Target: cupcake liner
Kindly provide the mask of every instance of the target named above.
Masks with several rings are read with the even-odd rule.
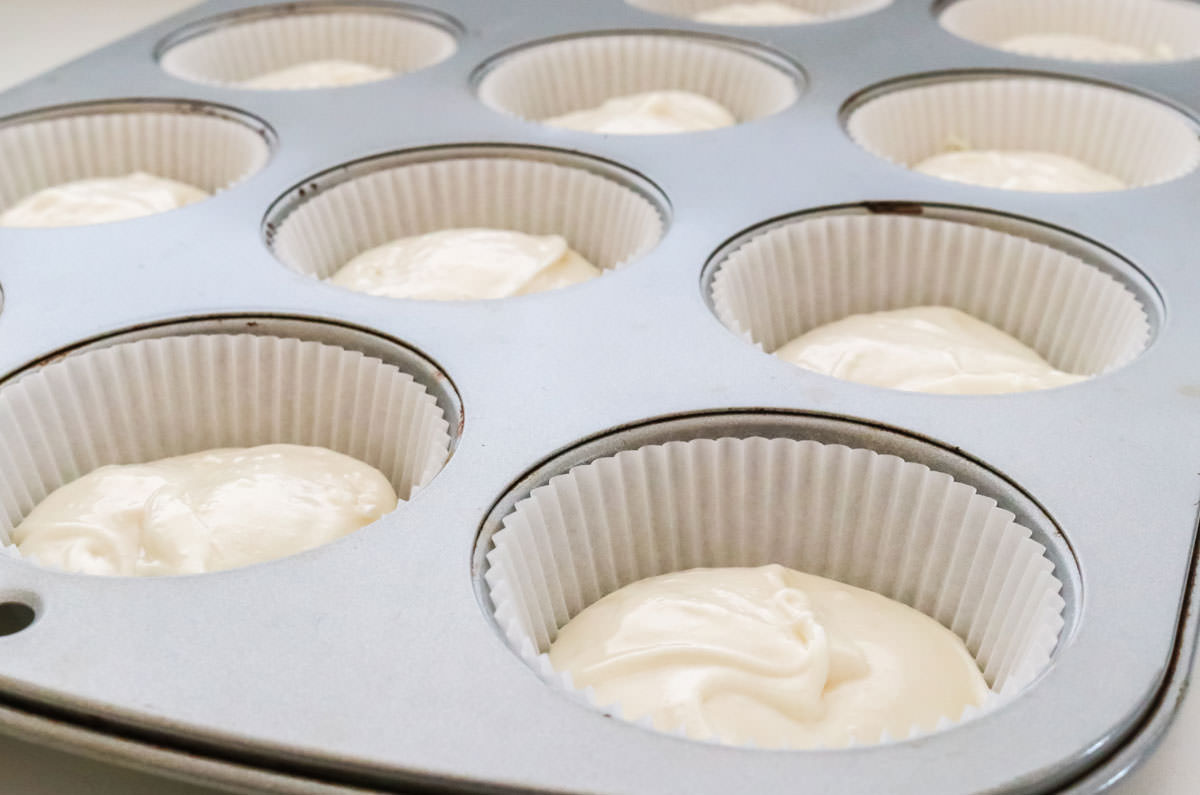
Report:
[[[798,96],[798,77],[774,57],[757,55],[746,47],[715,39],[666,33],[633,33],[589,35],[530,45],[500,58],[486,71],[477,88],[481,101],[489,107],[534,121],[598,106],[610,98],[657,90],[683,90],[706,96],[727,108],[740,123],[775,114],[795,102]]]
[[[976,659],[993,693],[981,707],[946,716],[939,729],[983,712],[1018,693],[1047,666],[1063,625],[1061,587],[1043,546],[994,501],[948,475],[887,454],[806,440],[754,438],[703,439],[647,446],[592,461],[553,478],[514,506],[493,538],[486,576],[496,619],[509,645],[551,684],[600,709],[591,692],[573,691],[569,676],[555,671],[546,653],[560,628],[587,606],[627,584],[660,574],[700,567],[753,567],[773,563],[871,590],[915,608],[956,632]]]
[[[425,68],[449,58],[457,49],[455,37],[443,27],[379,7],[308,8],[291,4],[257,10],[251,19],[242,14],[201,23],[194,28],[185,29],[174,44],[168,43],[160,57],[160,64],[168,73],[191,81],[236,87],[241,81],[309,61],[348,60],[373,66],[399,75]]]
[[[810,24],[858,16],[873,12],[888,6],[892,0],[788,0],[785,4],[823,18],[809,23],[796,24]],[[690,19],[700,12],[738,2],[753,2],[753,0],[625,0],[630,5],[654,13]]]
[[[1145,349],[1151,332],[1146,310],[1132,292],[1107,273],[1064,251],[1014,235],[960,222],[898,215],[871,214],[801,217],[750,237],[719,261],[710,289],[716,315],[730,330],[770,352],[814,328],[856,314],[927,305],[951,306],[991,324],[1033,348],[1058,370],[1093,376],[1125,365]]]
[[[1172,61],[1193,58],[1200,54],[1200,5],[1172,0],[1033,0],[959,0],[946,8],[940,15],[941,25],[951,33],[979,44],[998,48],[1005,41],[1013,37],[1030,34],[1070,34],[1096,37],[1108,42],[1136,47],[1144,52],[1148,61]],[[1093,60],[1086,56],[1078,60]]]
[[[264,124],[255,120],[244,120],[219,107],[187,103],[116,103],[57,109],[7,120],[0,128],[0,211],[40,190],[74,180],[124,176],[137,170],[173,179],[213,193],[236,184],[264,166],[271,152]]]
[[[1200,143],[1190,122],[1183,115],[1155,101],[1127,91],[1079,81],[1033,77],[979,77],[948,80],[893,89],[854,108],[847,119],[848,132],[857,143],[875,155],[909,168],[932,156],[957,149],[1035,150],[1070,156],[1133,187],[1153,185],[1183,176],[1200,165]]]
[[[281,218],[269,239],[276,256],[295,271],[326,279],[359,253],[395,239],[444,229],[477,227],[515,230],[532,235],[562,235],[571,247],[599,268],[614,269],[652,249],[664,233],[664,218],[660,209],[639,191],[582,167],[551,162],[521,156],[461,153],[427,161],[396,164],[395,158],[383,158],[364,164],[355,177],[310,195]]]
[[[11,542],[11,530],[51,491],[103,465],[137,463],[209,449],[287,443],[325,447],[363,461],[383,472],[403,500],[437,474],[449,454],[448,422],[434,398],[405,371],[359,352],[311,341],[259,335],[199,334],[145,339],[69,355],[0,388],[0,541]]]

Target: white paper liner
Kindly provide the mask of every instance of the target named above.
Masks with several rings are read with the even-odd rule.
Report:
[[[1044,151],[1069,156],[1135,187],[1153,185],[1183,176],[1200,165],[1200,141],[1185,116],[1155,101],[1123,90],[1063,79],[1027,77],[1012,78],[990,77],[957,79],[896,89],[866,102],[852,112],[846,125],[852,138],[871,153],[909,168],[932,156],[959,148]]]
[[[637,33],[633,34],[591,35],[532,45],[503,58],[488,71],[478,86],[479,98],[489,107],[535,121],[601,105],[610,98],[655,90],[684,90],[705,96],[726,107],[740,123],[767,116],[789,107],[798,97],[797,78],[783,69],[745,51],[715,40],[674,34]]]
[[[273,240],[274,253],[285,264],[302,273],[326,279],[356,255],[395,239],[444,229],[477,227],[513,230],[534,235],[562,235],[573,249],[602,270],[619,267],[652,249],[663,235],[664,219],[650,199],[616,181],[581,168],[513,155],[455,155],[443,159],[382,167],[319,192],[300,205],[280,222]]]
[[[569,675],[555,671],[546,653],[561,627],[586,607],[619,588],[647,577],[699,567],[753,567],[774,563],[874,591],[928,614],[960,636],[978,663],[993,693],[982,706],[947,718],[938,728],[978,714],[1015,695],[1047,666],[1063,625],[1061,587],[1043,546],[991,498],[922,465],[872,451],[785,438],[721,438],[651,445],[597,460],[557,476],[515,506],[493,538],[486,577],[497,621],[510,645],[548,681],[598,708],[621,709],[596,703],[593,692],[573,690]]]
[[[74,180],[123,176],[139,171],[180,181],[211,193],[226,189],[264,167],[271,150],[263,132],[196,104],[175,106],[153,103],[144,107],[134,104],[87,106],[76,112],[48,111],[46,117],[35,116],[0,124],[0,211],[40,190]]]
[[[1151,333],[1146,311],[1133,293],[1111,276],[1067,252],[1011,234],[956,221],[896,215],[873,214],[802,217],[752,237],[718,264],[711,288],[716,315],[731,330],[770,353],[808,331],[851,315],[926,305],[951,306],[996,327],[1025,343],[1059,370],[1092,376],[1123,366],[1144,351]]]
[[[101,466],[142,462],[215,448],[287,443],[324,447],[353,457],[382,471],[403,500],[438,473],[449,453],[448,422],[434,398],[405,371],[359,352],[317,342],[258,335],[201,334],[140,340],[70,355],[0,388],[0,541],[11,542],[11,530],[51,491]]]
[[[785,4],[822,18],[797,24],[809,24],[834,20],[863,15],[887,7],[893,0],[779,0]],[[738,2],[751,2],[755,0],[625,0],[629,5],[652,12],[666,15],[691,19],[701,12],[714,8]]]
[[[390,11],[351,8],[336,11],[281,6],[279,14],[262,18],[229,22],[171,46],[161,55],[160,66],[169,73],[188,80],[236,87],[241,81],[306,62],[325,60],[348,60],[373,66],[400,75],[430,66],[449,58],[457,49],[455,37],[440,27]]]
[[[999,0],[959,0],[945,9],[940,16],[940,22],[946,30],[968,40],[987,46],[997,47],[1010,38],[1029,34],[1072,34],[1092,36],[1109,42],[1133,46],[1146,53],[1148,61],[1182,60],[1200,55],[1200,5],[1174,0]]]

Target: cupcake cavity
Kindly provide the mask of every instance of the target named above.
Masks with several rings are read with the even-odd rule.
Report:
[[[1196,3],[1167,0],[959,0],[946,4],[939,17],[941,25],[953,34],[982,45],[1030,56],[1078,61],[1125,63],[1167,62],[1193,58],[1200,54],[1200,7]]]
[[[1059,77],[983,74],[975,76],[947,75],[936,78],[922,78],[870,92],[850,107],[846,125],[851,137],[871,153],[907,168],[936,171],[962,181],[1013,189],[1061,192],[1108,191],[1149,186],[1179,178],[1200,165],[1200,145],[1189,118],[1165,104],[1123,89]]]
[[[380,6],[329,8],[290,4],[216,17],[181,31],[164,51],[159,62],[168,73],[191,81],[260,90],[290,90],[334,87],[374,81],[423,69],[449,58],[458,48],[449,19],[444,24]]]
[[[410,373],[363,353],[314,341],[264,335],[194,333],[121,342],[61,357],[0,387],[0,538],[17,541],[34,562],[81,572],[126,575],[196,573],[234,567],[299,552],[354,531],[407,500],[439,471],[449,456],[450,435],[443,407]]]
[[[650,250],[662,235],[665,221],[662,207],[611,169],[599,169],[590,159],[515,147],[500,152],[493,148],[457,147],[423,157],[424,152],[389,155],[305,180],[304,189],[278,203],[268,216],[269,241],[276,256],[289,267],[340,286],[381,295],[442,300],[496,298],[551,289],[591,278],[604,270],[618,268]]]
[[[1042,242],[964,221],[930,217],[851,212],[799,216],[763,230],[750,232],[719,255],[710,287],[715,312],[728,329],[772,353],[811,333],[819,337],[850,330],[808,365],[883,386],[994,391],[1053,385],[1110,371],[1129,362],[1144,349],[1151,333],[1146,308],[1128,287],[1095,265]],[[913,345],[899,349],[894,338],[899,332]],[[987,372],[995,364],[1005,373]]]
[[[546,124],[617,133],[657,133],[689,131],[746,122],[772,115],[791,105],[798,98],[800,75],[774,55],[706,36],[641,32],[594,34],[532,44],[502,56],[484,68],[478,87],[479,97],[485,105],[525,119]]]
[[[491,539],[486,576],[496,620],[511,646],[553,686],[599,709],[686,736],[742,744],[824,746],[879,742],[923,734],[973,717],[1015,695],[1046,666],[1062,626],[1060,584],[1042,546],[993,501],[942,473],[893,456],[800,438],[692,438],[622,450],[553,476],[515,504]],[[863,730],[794,731],[778,712],[818,715],[823,703],[852,723],[858,706],[903,701],[903,685],[872,674],[897,670],[880,661],[854,626],[823,610],[830,602],[804,594],[827,589],[835,601],[866,602],[867,612],[899,610],[882,597],[900,602],[930,618],[908,637],[928,631],[950,660],[961,698],[928,702],[910,724],[888,707],[864,719]],[[660,600],[627,602],[621,588],[665,574],[675,597],[648,584]],[[595,605],[600,629],[572,639],[571,622]],[[686,571],[744,569],[732,582]],[[769,706],[761,699],[766,679],[787,693]],[[752,637],[771,660],[757,659],[741,645]],[[778,566],[828,579],[822,583],[787,574]],[[628,676],[634,693],[607,690]],[[731,725],[707,707],[738,716]],[[627,611],[635,620],[619,627],[617,615]],[[788,634],[797,628],[804,641],[796,644]],[[763,722],[764,731],[735,721]],[[843,592],[847,585],[875,593]],[[725,634],[726,618],[739,627]]]
[[[229,188],[264,166],[270,154],[271,133],[262,122],[223,107],[163,100],[139,102],[104,102],[46,110],[7,120],[0,131],[0,215],[0,226],[66,226],[104,222],[149,215],[189,204]]]

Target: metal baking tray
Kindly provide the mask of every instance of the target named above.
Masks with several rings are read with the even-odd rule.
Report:
[[[337,543],[281,561],[200,577],[133,579],[72,576],[0,556],[0,597],[34,605],[36,623],[0,641],[0,723],[6,732],[130,765],[221,784],[237,791],[352,792],[439,789],[628,793],[792,792],[1015,793],[1100,791],[1149,753],[1185,690],[1196,632],[1191,590],[1200,482],[1195,440],[1200,439],[1200,280],[1194,259],[1200,172],[1154,187],[1106,195],[1064,197],[990,190],[923,178],[874,157],[849,141],[839,112],[856,93],[895,77],[953,70],[1041,71],[1132,87],[1194,115],[1200,108],[1194,63],[1125,66],[1032,60],[973,45],[940,29],[929,0],[902,0],[868,15],[820,25],[725,30],[732,39],[757,42],[802,69],[803,95],[778,115],[714,134],[683,137],[605,137],[548,128],[491,111],[477,100],[472,80],[489,58],[526,42],[587,31],[664,30],[715,36],[713,27],[646,13],[617,0],[430,1],[426,5],[458,23],[458,51],[438,65],[392,80],[338,92],[251,92],[186,82],[159,69],[156,48],[184,26],[253,3],[214,0],[0,95],[0,116],[95,100],[168,99],[217,103],[265,121],[275,147],[267,167],[234,188],[185,210],[119,224],[56,230],[0,230],[0,371],[13,375],[75,348],[135,336],[231,329],[322,339],[413,364],[416,350],[436,366],[417,373],[451,414],[454,451],[444,470],[403,509]],[[508,506],[552,472],[628,444],[708,434],[775,433],[871,446],[941,468],[992,496],[1035,530],[1065,583],[1066,627],[1050,668],[1018,699],[978,720],[915,740],[852,750],[775,753],[719,747],[656,734],[582,707],[549,688],[506,646],[489,614],[479,574],[489,535]],[[1083,247],[1140,292],[1154,326],[1151,345],[1134,363],[1084,384],[1045,393],[962,398],[887,392],[809,374],[756,352],[718,323],[705,298],[706,262],[744,229],[802,211],[835,207],[857,212],[908,212],[950,217],[981,209],[1001,228],[1015,218],[1032,219],[1046,239]],[[668,232],[651,254],[584,287],[501,301],[452,304],[388,301],[331,288],[281,266],[263,242],[268,209],[317,174],[367,156],[447,145],[494,147],[541,146],[549,159],[588,155],[639,174],[666,198]]]

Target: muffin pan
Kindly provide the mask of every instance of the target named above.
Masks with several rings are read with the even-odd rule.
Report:
[[[917,175],[858,146],[845,129],[849,113],[892,88],[948,77],[1062,77],[1126,89],[1173,112],[1195,135],[1200,89],[1186,64],[1109,64],[1032,59],[979,46],[943,30],[929,0],[905,0],[825,23],[766,28],[709,26],[613,0],[508,4],[447,0],[420,8],[384,3],[299,5],[306,11],[376,8],[436,27],[457,40],[453,54],[405,75],[358,86],[316,91],[251,91],[172,76],[157,60],[192,33],[296,9],[212,1],[0,95],[0,133],[35,114],[66,117],[99,103],[125,108],[145,103],[238,121],[268,150],[248,176],[197,205],[126,222],[60,229],[0,229],[0,393],[65,356],[135,340],[202,334],[255,334],[325,343],[376,358],[411,375],[442,409],[450,439],[446,465],[394,513],[337,543],[290,558],[217,574],[157,579],[94,578],[47,570],[13,555],[0,556],[0,604],[0,645],[0,725],[21,736],[242,791],[346,792],[442,789],[625,793],[791,791],[922,793],[1100,791],[1151,750],[1185,685],[1195,636],[1192,596],[1200,433],[1200,282],[1194,257],[1200,172],[1113,194],[1055,195],[992,190]],[[524,496],[572,467],[643,446],[727,438],[787,438],[865,449],[929,467],[993,500],[1041,543],[1061,585],[1062,625],[1049,664],[1018,694],[984,715],[920,738],[851,749],[788,753],[696,743],[613,719],[543,678],[505,642],[485,580],[492,537]],[[1101,271],[1144,310],[1141,348],[1082,384],[1036,393],[961,398],[885,391],[810,374],[764,354],[719,319],[710,291],[723,258],[751,236],[811,215],[919,217],[972,224],[1054,247]],[[588,173],[621,190],[631,214],[601,278],[557,291],[497,301],[440,303],[359,295],[318,281],[325,260],[303,261],[287,226],[342,187],[392,168],[508,156]],[[609,137],[550,128],[481,102],[480,87],[525,46],[595,34],[652,32],[726,48],[790,76],[796,97],[778,111],[729,128],[680,136]],[[327,206],[358,228],[336,244],[363,248],[387,219],[357,218],[349,192]],[[439,218],[541,218],[539,211],[441,208]],[[4,436],[0,455],[17,462],[13,435]],[[143,394],[128,421],[156,409]],[[386,420],[361,429],[372,436],[394,432]]]

